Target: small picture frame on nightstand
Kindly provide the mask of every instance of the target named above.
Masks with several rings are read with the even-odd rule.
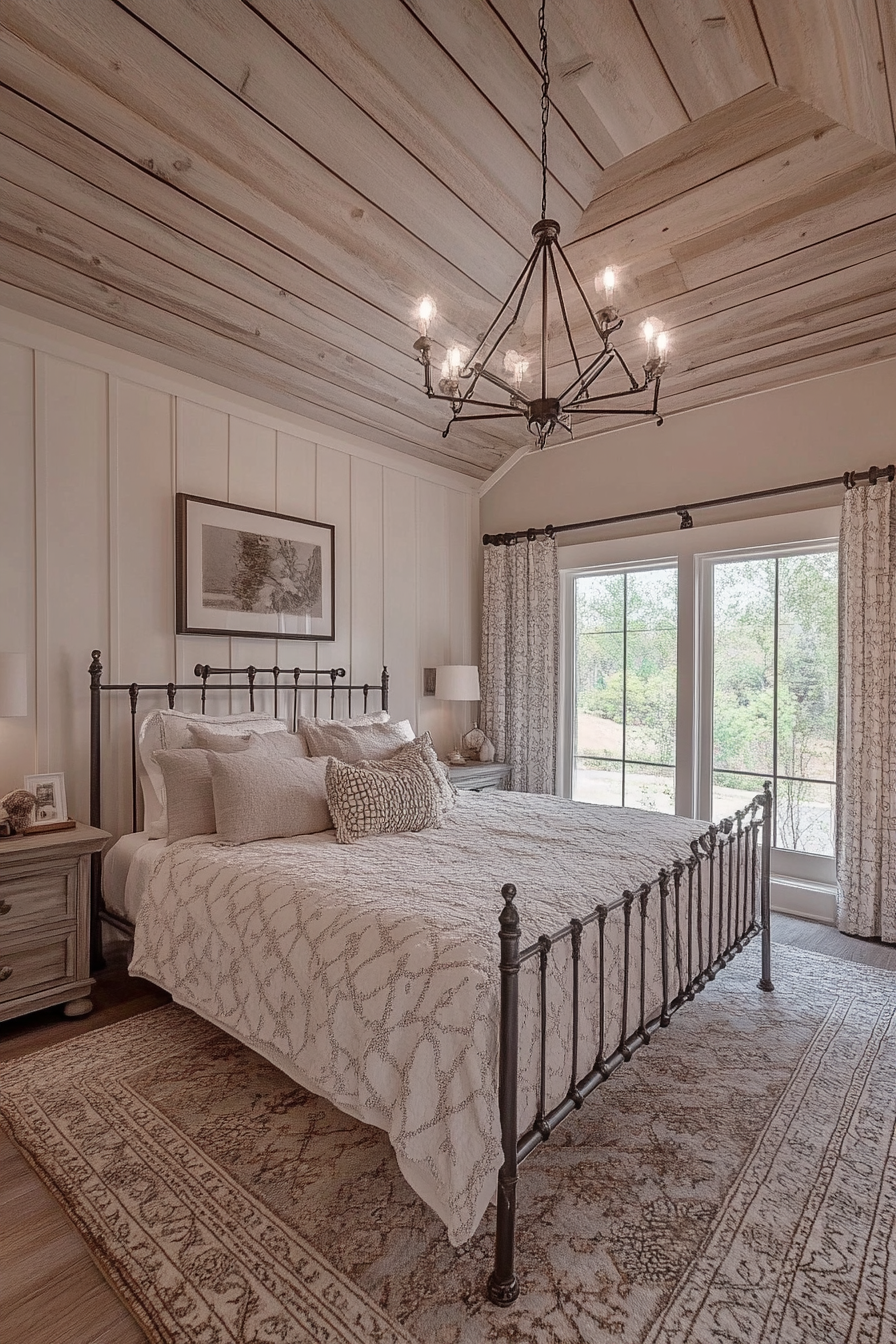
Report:
[[[30,825],[28,829],[30,831],[57,826],[68,820],[64,775],[61,771],[47,774],[25,776],[24,788],[33,794],[37,800]]]

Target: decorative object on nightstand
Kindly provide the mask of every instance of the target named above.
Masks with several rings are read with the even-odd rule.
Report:
[[[83,1016],[91,1011],[90,940],[90,856],[100,850],[110,837],[105,831],[78,823],[70,831],[20,835],[0,848],[0,1021],[61,1003],[67,1016]]]
[[[511,763],[495,762],[486,763],[475,761],[466,762],[462,765],[449,765],[449,780],[456,788],[478,792],[502,790],[508,788],[512,769]]]
[[[76,823],[68,818],[64,779],[64,774],[59,772],[39,775],[30,775],[25,777],[25,788],[35,796],[35,803],[33,816],[29,825],[23,833],[28,834],[37,831],[72,829]]]
[[[479,753],[479,761],[486,764],[494,763],[496,751],[494,744],[488,738],[483,736],[483,740]]]
[[[16,789],[7,794],[0,800],[0,804],[12,825],[14,832],[23,833],[28,826],[32,817],[37,800],[34,794],[24,789]]]
[[[480,698],[479,673],[477,665],[444,665],[436,668],[436,683],[435,694],[438,699],[455,701],[478,702]],[[462,737],[460,747],[455,749],[449,757],[450,764],[459,764],[465,761],[478,759],[480,750],[485,739],[485,735],[477,724]]]

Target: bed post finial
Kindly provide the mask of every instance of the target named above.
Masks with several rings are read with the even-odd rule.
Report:
[[[520,1283],[515,1271],[515,1232],[518,1159],[517,1089],[518,1079],[518,1019],[520,920],[514,901],[517,889],[511,882],[501,887],[504,904],[499,918],[501,954],[500,966],[501,982],[498,1097],[504,1161],[498,1179],[497,1214],[494,1267],[487,1284],[488,1298],[497,1305],[510,1306],[520,1294]]]
[[[762,851],[760,882],[760,910],[762,926],[761,941],[762,971],[758,986],[762,991],[771,992],[774,988],[771,976],[770,882],[770,867],[772,840],[773,802],[771,782],[765,780],[760,797],[763,813],[761,847]]]

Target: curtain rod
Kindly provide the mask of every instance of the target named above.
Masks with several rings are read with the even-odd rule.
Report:
[[[891,464],[884,468],[872,466],[865,472],[846,471],[840,476],[701,501],[685,506],[672,506],[576,523],[553,525],[500,534],[483,534],[483,545],[509,545],[519,540],[534,540],[539,536],[551,537],[561,533],[676,514],[681,518],[679,531],[693,528],[692,510],[722,506],[826,487],[841,485],[848,490],[865,481],[872,485],[885,478],[892,483],[896,477],[896,466]]]

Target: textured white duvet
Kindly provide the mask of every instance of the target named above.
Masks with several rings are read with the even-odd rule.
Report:
[[[293,1078],[350,1114],[387,1131],[406,1180],[444,1221],[453,1245],[470,1238],[494,1192],[502,1159],[497,1101],[500,888],[508,880],[517,884],[524,945],[647,880],[687,849],[704,824],[688,819],[521,794],[462,795],[446,823],[438,830],[368,839],[351,846],[337,846],[331,833],[229,848],[207,840],[185,841],[161,850],[148,871],[137,920],[132,973],[146,977],[274,1062]],[[568,941],[551,970],[548,1105],[559,1102],[569,1087],[569,980],[563,978]],[[536,962],[521,973],[520,1127],[532,1122],[537,1104],[538,1052]],[[604,1024],[608,1055],[619,1041],[621,916],[608,920],[608,988]],[[584,941],[579,1073],[593,1064],[598,1036],[596,993],[589,994],[587,968],[596,964],[596,935]],[[649,1010],[660,1006],[659,939],[651,916],[646,964]],[[640,956],[634,951],[628,1030],[637,1025]]]

